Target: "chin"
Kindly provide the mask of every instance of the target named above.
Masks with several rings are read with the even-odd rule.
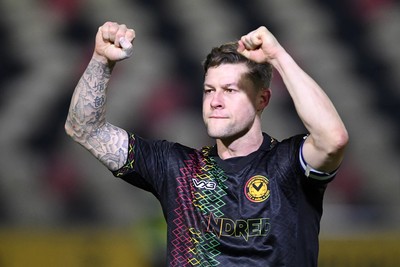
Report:
[[[209,137],[213,138],[214,139],[219,139],[223,140],[224,139],[229,139],[236,135],[233,133],[228,132],[222,129],[208,129],[208,133]]]
[[[229,140],[233,140],[239,138],[247,133],[248,132],[247,128],[246,130],[239,131],[241,130],[233,131],[227,131],[227,129],[212,129],[208,128],[207,131],[210,138],[224,140],[228,141]]]
[[[208,133],[209,137],[216,139],[222,139],[226,137],[226,134],[222,132],[214,130],[212,130],[208,129]]]

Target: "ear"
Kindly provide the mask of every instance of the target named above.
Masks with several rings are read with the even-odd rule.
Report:
[[[259,93],[257,107],[257,111],[261,111],[261,112],[268,106],[270,98],[271,98],[272,91],[268,88],[263,88]]]

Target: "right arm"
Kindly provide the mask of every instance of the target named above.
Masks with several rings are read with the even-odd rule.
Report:
[[[77,85],[73,94],[65,126],[66,133],[88,150],[108,168],[111,170],[117,170],[126,162],[128,150],[128,135],[124,130],[113,125],[106,121],[106,92],[113,68],[116,62],[129,57],[132,53],[132,44],[135,34],[133,30],[127,29],[125,25],[119,25],[115,23],[108,22],[99,28],[96,37],[95,51],[91,60]]]

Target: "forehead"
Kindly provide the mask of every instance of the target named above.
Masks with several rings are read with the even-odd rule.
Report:
[[[214,67],[212,67],[208,69],[206,74],[205,75],[205,79],[204,83],[207,85],[214,85],[219,84],[217,85],[227,84],[238,83],[241,79],[243,75],[244,74],[248,72],[248,67],[243,63],[239,63],[237,64],[224,64]]]

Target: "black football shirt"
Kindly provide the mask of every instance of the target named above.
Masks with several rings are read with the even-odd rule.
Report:
[[[259,149],[247,156],[223,160],[218,157],[216,147],[204,147],[198,150],[167,141],[150,141],[130,133],[128,159],[125,165],[113,174],[138,187],[151,192],[160,201],[167,224],[167,266],[230,266],[250,267],[259,266],[317,266],[318,250],[318,238],[323,196],[328,180],[321,181],[307,177],[304,169],[300,163],[300,150],[306,135],[298,135],[279,142],[264,133],[264,141]]]

